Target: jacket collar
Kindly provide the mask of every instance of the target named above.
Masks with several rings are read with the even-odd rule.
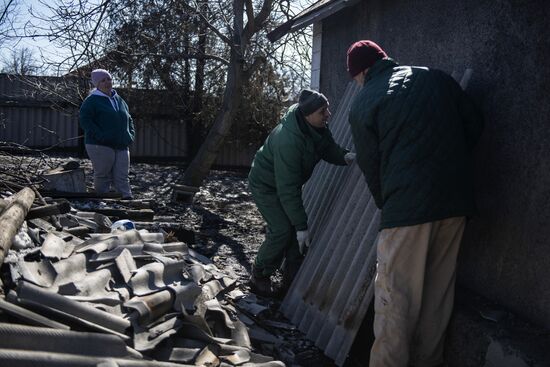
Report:
[[[110,98],[114,98],[117,94],[116,90],[112,89],[111,94],[111,96],[108,95],[102,92],[96,88],[94,88],[91,93],[93,95],[95,95]]]
[[[365,79],[364,84],[365,84],[370,80],[380,74],[384,72],[387,68],[392,68],[399,65],[397,62],[390,58],[385,58],[375,62],[375,64],[370,68],[365,76]]]

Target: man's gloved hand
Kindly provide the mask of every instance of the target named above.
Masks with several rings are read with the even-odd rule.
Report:
[[[345,163],[346,161],[347,165],[350,165],[355,161],[356,157],[356,153],[349,152],[344,155]]]
[[[309,235],[308,230],[298,230],[297,232],[296,230],[296,235],[299,247],[299,250],[302,255],[304,255],[310,245]]]

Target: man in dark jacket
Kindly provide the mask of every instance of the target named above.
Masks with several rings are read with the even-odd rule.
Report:
[[[300,94],[299,103],[291,106],[281,121],[273,130],[255,156],[249,175],[249,185],[255,202],[267,225],[266,238],[259,250],[253,266],[250,282],[254,292],[266,296],[274,295],[270,277],[281,265],[285,258],[282,286],[279,295],[285,294],[300,266],[306,249],[309,245],[307,217],[302,200],[302,186],[310,177],[316,164],[322,159],[330,163],[341,165],[350,164],[356,156],[336,144],[326,123],[330,115],[328,100],[323,94],[310,90],[305,90]]]
[[[442,363],[444,335],[453,306],[456,259],[467,217],[475,213],[471,165],[472,149],[480,137],[483,124],[482,116],[471,100],[451,77],[440,71],[422,67],[400,66],[394,61],[374,42],[365,40],[352,44],[347,53],[348,72],[362,88],[352,102],[349,118],[359,166],[363,172],[372,195],[381,212],[381,229],[377,242],[377,272],[375,282],[375,318],[374,325],[375,341],[371,352],[370,367],[436,366]]]

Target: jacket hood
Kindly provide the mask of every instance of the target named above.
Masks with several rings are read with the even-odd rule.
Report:
[[[96,88],[94,88],[91,93],[91,95],[102,96],[102,97],[111,98],[115,97],[117,94],[117,93],[115,89],[112,89],[111,94],[111,96],[109,96],[106,94],[102,92]]]
[[[317,129],[311,126],[305,119],[298,108],[298,104],[293,104],[288,110],[284,116],[282,120],[283,128],[287,129],[295,135],[302,137],[306,136],[310,136],[314,141],[321,139],[324,134],[328,129],[326,125],[321,129]]]

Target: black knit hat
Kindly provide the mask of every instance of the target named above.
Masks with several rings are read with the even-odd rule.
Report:
[[[311,114],[320,108],[328,105],[328,99],[322,94],[313,90],[305,89],[301,92],[299,99],[299,108],[306,117]]]

